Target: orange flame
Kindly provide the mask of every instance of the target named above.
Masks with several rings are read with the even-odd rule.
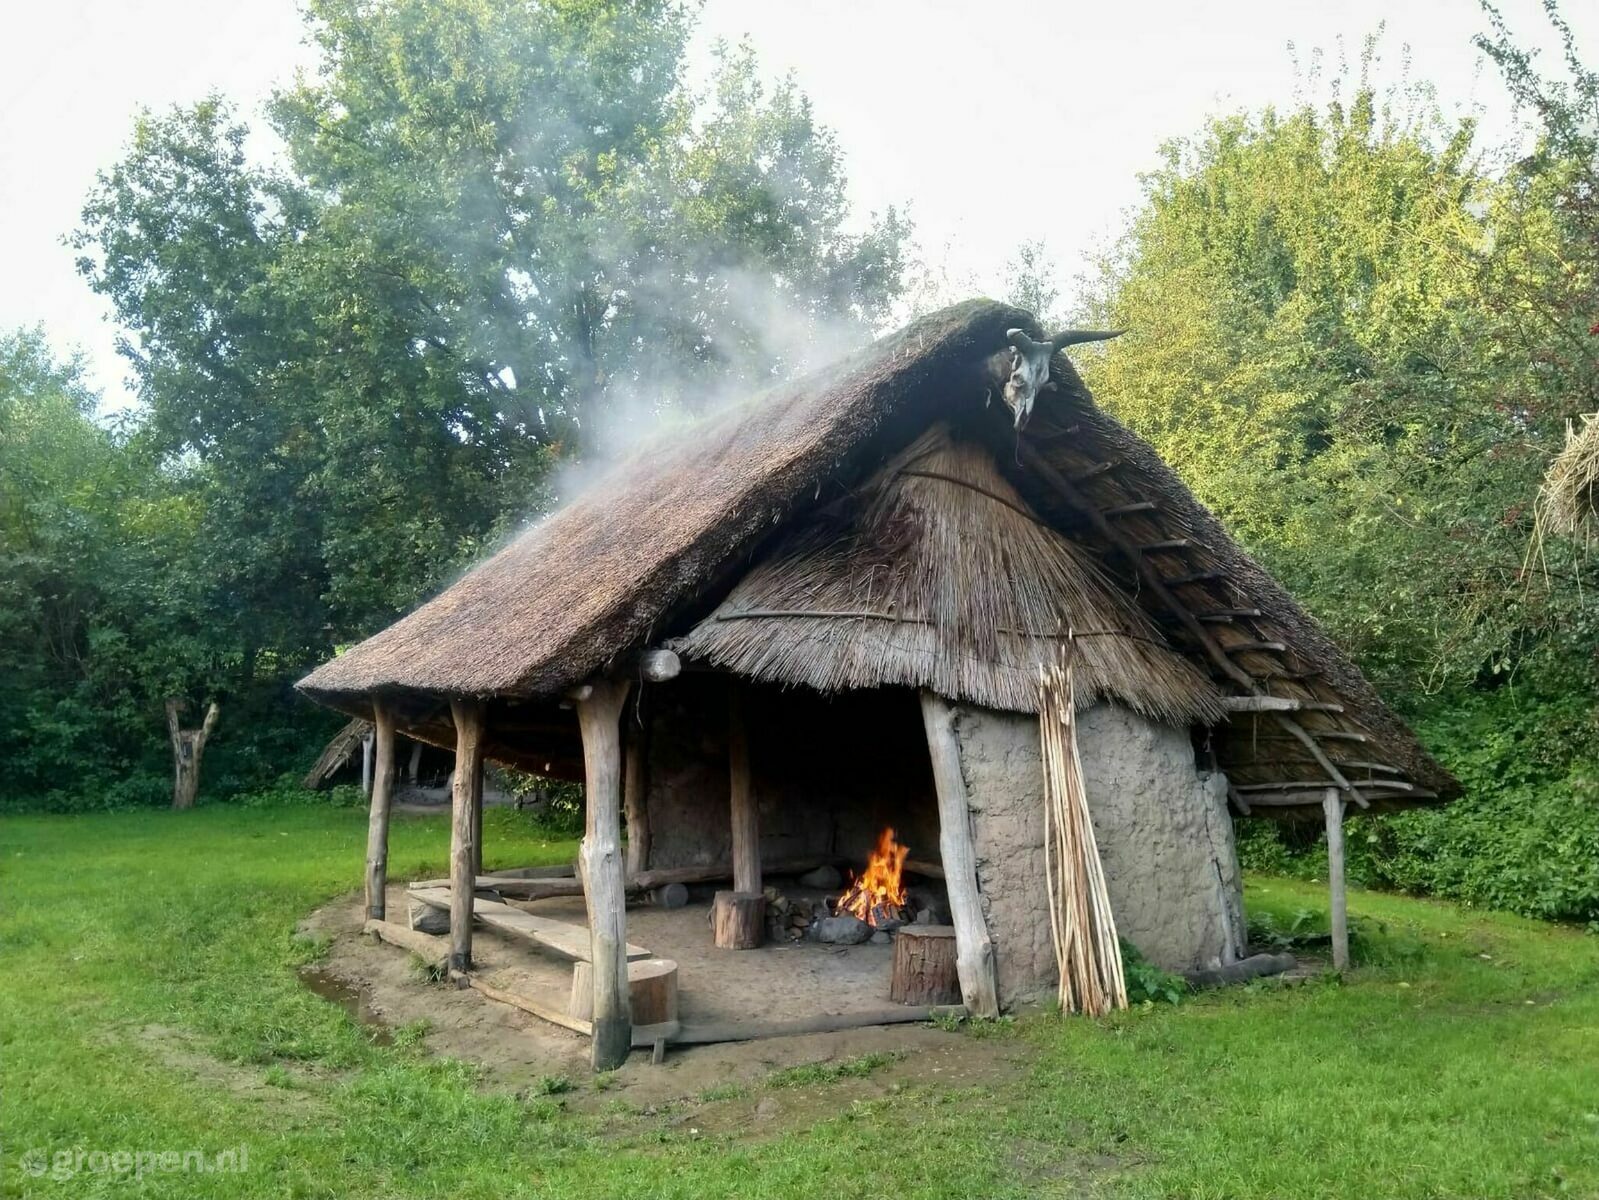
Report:
[[[890,827],[881,832],[874,850],[869,857],[866,869],[850,886],[836,903],[835,912],[840,915],[849,913],[870,925],[876,925],[890,916],[897,916],[908,900],[902,880],[902,869],[909,852],[908,848],[896,842],[894,829]]]

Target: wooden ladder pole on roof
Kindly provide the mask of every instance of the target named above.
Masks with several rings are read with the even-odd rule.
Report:
[[[1336,970],[1346,970],[1349,965],[1349,946],[1345,881],[1345,852],[1343,830],[1345,806],[1339,789],[1329,787],[1323,794],[1328,856],[1328,879],[1330,895],[1330,925],[1332,944],[1333,965]]]
[[[1069,503],[1085,515],[1101,537],[1120,550],[1155,597],[1166,607],[1224,676],[1251,694],[1264,696],[1265,690],[1258,680],[1234,661],[1222,645],[1191,610],[1176,597],[1162,576],[1127,537],[1120,533],[1091,500],[1035,449],[1023,441],[1016,447],[1022,462],[1058,491]],[[1337,770],[1314,739],[1297,720],[1285,714],[1274,714],[1282,727],[1307,746],[1332,779],[1339,781],[1344,791],[1364,807],[1367,803]],[[1357,733],[1341,733],[1337,735],[1350,740],[1365,741],[1364,736]]]
[[[476,844],[481,825],[483,705],[474,699],[451,699],[451,710],[456,732],[456,760],[452,786],[450,953],[450,968],[457,971],[468,972],[472,969],[472,912],[479,856]]]
[[[394,721],[392,711],[380,700],[373,700],[374,745],[376,760],[370,799],[365,878],[365,903],[367,920],[385,920],[389,822],[396,768],[394,749]]]
[[[632,1028],[628,988],[624,864],[620,837],[621,773],[620,721],[630,684],[627,679],[600,679],[574,692],[583,746],[585,774],[585,830],[580,852],[590,932],[590,957],[593,985],[591,1063],[595,1070],[610,1070],[622,1065],[631,1046]]]

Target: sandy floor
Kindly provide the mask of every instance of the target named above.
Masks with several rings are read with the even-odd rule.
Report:
[[[355,893],[312,913],[301,926],[305,932],[332,939],[321,972],[351,986],[349,1007],[362,1019],[390,1027],[425,1021],[429,1051],[481,1064],[490,1086],[523,1087],[546,1075],[564,1074],[576,1079],[588,1077],[588,1039],[467,990],[425,980],[408,953],[361,935],[361,897]],[[628,940],[679,962],[681,1015],[684,1020],[778,1019],[886,1007],[892,946],[827,947],[808,943],[768,946],[756,951],[717,951],[710,944],[705,903],[670,912],[640,908],[628,912]],[[983,1077],[1015,1068],[994,1057],[995,1043],[969,1039],[924,1025],[903,1025],[670,1050],[663,1066],[652,1066],[647,1052],[635,1052],[615,1078],[631,1103],[645,1105],[694,1096],[707,1088],[756,1080],[775,1068],[881,1051],[900,1052],[917,1064],[916,1077]],[[473,941],[480,969],[504,984],[564,1009],[569,994],[571,967],[513,939],[480,930]],[[540,901],[530,911],[580,922],[584,917],[582,899]],[[403,921],[407,904],[403,887],[390,887],[390,915]]]

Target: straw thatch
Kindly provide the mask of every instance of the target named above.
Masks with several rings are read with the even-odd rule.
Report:
[[[1538,507],[1538,527],[1540,532],[1570,535],[1590,535],[1599,530],[1599,413],[1583,416],[1580,431],[1568,423],[1566,444],[1550,465],[1540,492]]]
[[[769,636],[793,650],[703,646],[706,654],[749,663],[749,673],[835,686],[940,681],[952,694],[1015,707],[1009,676],[1031,651],[1003,630],[1041,631],[1028,621],[1107,611],[1104,588],[1090,598],[1085,550],[1121,593],[1167,630],[1188,662],[1238,694],[1266,693],[1302,706],[1293,732],[1272,716],[1236,715],[1212,729],[1210,745],[1231,779],[1263,803],[1316,810],[1329,767],[1382,804],[1447,797],[1458,788],[1311,618],[1230,536],[1147,444],[1095,406],[1063,354],[1051,366],[1059,390],[1042,396],[1026,433],[1015,435],[987,368],[1012,327],[1043,336],[1028,313],[978,300],[934,314],[845,363],[721,414],[616,466],[590,489],[402,620],[314,671],[300,685],[312,697],[358,716],[378,692],[414,706],[422,739],[448,743],[447,697],[467,695],[520,704],[524,729],[554,730],[561,719],[548,702],[597,673],[628,669],[643,647],[689,634],[738,587],[770,604],[797,578],[814,577],[831,595],[848,596],[859,581],[841,566],[849,537],[879,539],[888,527],[865,504],[913,506],[952,484],[914,477],[859,491],[940,420],[956,441],[986,448],[985,488],[1013,500],[1074,546],[1071,566],[1019,511],[1004,535],[1029,564],[1027,583],[953,600],[937,580],[902,580],[895,604],[934,625],[842,619],[826,634],[843,644],[827,649],[802,619]],[[1106,655],[1136,655],[1142,664],[1122,685],[1108,659],[1103,686],[1129,703],[1175,714],[1170,661],[1146,634],[1107,639]],[[901,551],[920,564],[957,550],[949,540],[976,509],[946,499],[921,508],[924,543]],[[962,545],[942,581],[974,581],[973,548]],[[1187,712],[1210,705],[1197,684]],[[893,647],[871,649],[867,632]]]
[[[1058,642],[1067,629],[1077,632],[1079,701],[1113,699],[1156,719],[1182,725],[1215,723],[1222,715],[1220,698],[1210,681],[1168,647],[1154,626],[1084,552],[1039,519],[1005,479],[986,448],[955,440],[942,422],[925,434],[857,493],[804,521],[736,586],[725,601],[672,648],[743,676],[829,691],[891,684],[931,688],[943,695],[1009,711],[1037,711],[1039,667],[1055,660]]]

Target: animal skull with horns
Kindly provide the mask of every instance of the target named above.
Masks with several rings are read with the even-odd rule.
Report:
[[[1004,400],[1014,413],[1014,427],[1020,433],[1029,422],[1037,395],[1041,391],[1056,389],[1056,384],[1049,379],[1050,361],[1056,352],[1070,345],[1107,340],[1120,336],[1121,330],[1107,331],[1070,329],[1059,332],[1046,341],[1034,341],[1019,327],[1007,330],[1009,369],[1002,386]],[[997,359],[1007,355],[1003,350]]]

